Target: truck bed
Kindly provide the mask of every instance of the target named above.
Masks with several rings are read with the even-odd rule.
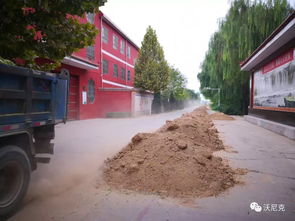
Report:
[[[15,66],[0,64],[0,134],[7,131],[24,129],[63,122],[66,120],[67,112],[67,104],[68,76],[57,74],[33,70]]]

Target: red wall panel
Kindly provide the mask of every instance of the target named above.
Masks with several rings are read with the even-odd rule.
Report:
[[[99,105],[100,103],[99,112],[99,117],[106,117],[106,114],[110,112],[131,112],[131,91],[99,91]]]

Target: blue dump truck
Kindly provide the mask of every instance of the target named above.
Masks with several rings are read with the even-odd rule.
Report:
[[[51,142],[55,135],[54,129],[55,125],[66,121],[67,111],[68,79],[69,77],[67,73],[56,74],[33,70],[15,66],[0,64],[0,218],[6,216],[15,212],[20,205],[26,193],[29,184],[31,171],[37,169],[37,163],[48,163],[50,159],[47,154],[53,154],[53,145]]]

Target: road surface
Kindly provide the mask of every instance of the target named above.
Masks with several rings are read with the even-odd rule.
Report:
[[[101,181],[100,175],[104,160],[118,152],[124,145],[128,143],[132,136],[139,132],[152,132],[164,124],[166,120],[172,120],[193,109],[185,110],[151,116],[126,119],[96,119],[70,122],[65,125],[58,125],[56,130],[55,147],[55,153],[49,165],[39,165],[39,169],[32,174],[32,181],[23,208],[15,215],[8,220],[13,221],[53,221],[66,220],[73,221],[77,220],[94,221],[149,221],[209,220],[294,220],[295,214],[295,142],[249,123],[238,117],[235,121],[215,121],[221,137],[227,145],[231,146],[234,151],[217,153],[227,158],[233,167],[249,168],[249,173],[243,177],[245,185],[238,185],[217,197],[213,197],[183,201],[178,201],[171,199],[162,199],[156,196],[144,195],[129,192],[123,193],[116,191],[111,191],[106,187],[100,185]],[[256,202],[262,206],[266,204],[283,204],[285,211],[275,212],[263,211],[259,213],[251,210],[249,206],[251,202]]]

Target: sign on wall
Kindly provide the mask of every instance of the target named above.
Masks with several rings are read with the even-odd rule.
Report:
[[[295,68],[294,49],[291,49],[273,60],[266,65],[260,70],[254,73],[254,106],[267,107],[274,108],[280,108],[281,110],[285,108],[294,108],[295,111]]]

